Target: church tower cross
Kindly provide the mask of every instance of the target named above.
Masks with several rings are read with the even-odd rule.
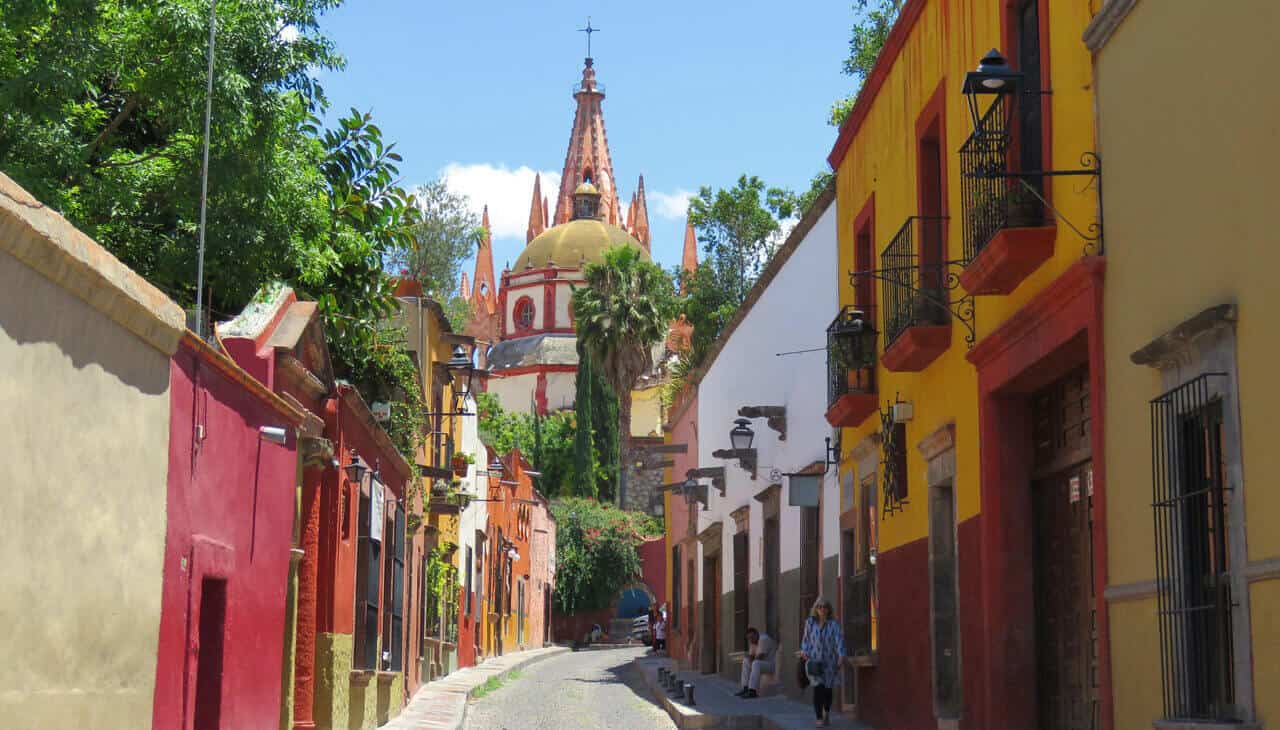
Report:
[[[592,58],[591,47],[591,34],[595,32],[600,32],[600,29],[591,27],[591,20],[589,15],[587,23],[585,28],[579,30],[579,32],[584,32],[587,36],[587,58]]]

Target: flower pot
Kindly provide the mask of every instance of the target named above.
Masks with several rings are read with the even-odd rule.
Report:
[[[467,473],[469,464],[465,457],[466,456],[454,456],[451,463],[454,474],[460,477],[465,476]]]

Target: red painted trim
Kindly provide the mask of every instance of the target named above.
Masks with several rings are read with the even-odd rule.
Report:
[[[536,310],[532,297],[525,295],[517,299],[512,310],[513,323],[512,323],[514,330],[517,335],[526,335],[531,333],[535,330],[531,322],[536,319]],[[521,322],[521,307],[526,304],[533,309],[530,316],[531,323],[526,325]]]
[[[917,197],[920,214],[946,216],[948,212],[948,186],[946,128],[946,118],[945,109],[947,77],[943,76],[934,91],[917,117],[915,126],[917,157]],[[939,148],[940,172],[939,189],[941,208],[936,213],[925,211],[922,205],[926,195],[923,161],[919,153],[921,145],[928,137],[935,137]]]
[[[509,377],[521,375],[557,372],[567,372],[572,373],[577,371],[577,365],[572,365],[558,364],[556,365],[539,365],[525,366],[507,369],[493,372],[494,374],[503,377]]]
[[[874,190],[869,196],[854,220],[854,271],[868,271],[876,268],[875,263],[876,246],[875,237],[875,195]],[[876,319],[876,296],[874,280],[869,277],[861,277],[855,285],[855,302],[870,319],[874,325]],[[867,242],[865,257],[859,250],[859,241],[865,231]]]
[[[1034,626],[1031,555],[1030,496],[1027,487],[1031,468],[1030,415],[1025,396],[1084,360],[1089,366],[1092,465],[1094,476],[1094,547],[1095,607],[1098,616],[1099,698],[1104,730],[1113,728],[1109,620],[1104,594],[1107,577],[1105,433],[1105,395],[1102,306],[1105,261],[1088,257],[1075,263],[966,356],[978,368],[982,535],[981,554],[982,561],[983,647],[989,653],[981,672],[983,691],[979,713],[988,718],[1000,717],[1006,727],[1033,727],[1036,721],[1035,692],[1028,692],[1026,677],[1035,675],[1035,644],[1032,632],[1010,631],[1009,627]]]
[[[891,68],[905,44],[906,40],[922,12],[927,0],[907,0],[878,57],[864,83],[853,108],[841,129],[827,160],[833,170],[838,169],[886,79]]]
[[[543,299],[544,303],[543,320],[543,330],[549,330],[555,328],[555,284],[543,284]]]

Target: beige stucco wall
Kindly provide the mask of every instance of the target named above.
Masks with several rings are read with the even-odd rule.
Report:
[[[151,727],[164,545],[169,429],[169,358],[181,332],[182,310],[0,174],[0,421],[4,437],[0,442],[0,658],[0,724],[7,728],[137,729]]]
[[[1274,415],[1280,405],[1273,372],[1280,348],[1274,316],[1278,302],[1275,272],[1280,260],[1275,219],[1275,172],[1280,166],[1280,95],[1274,93],[1280,51],[1273,34],[1280,25],[1280,4],[1269,2],[1192,3],[1139,0],[1095,56],[1100,146],[1103,168],[1107,264],[1105,298],[1108,568],[1111,585],[1132,584],[1155,579],[1149,401],[1164,390],[1157,370],[1130,363],[1129,354],[1207,307],[1234,302],[1238,307],[1237,350],[1245,483],[1232,497],[1245,500],[1249,562],[1280,557],[1280,535],[1270,518],[1280,513],[1280,493],[1271,484],[1280,467],[1280,451],[1271,446],[1280,430]],[[1162,712],[1154,600],[1112,605],[1111,626],[1117,728],[1147,727]],[[1280,614],[1280,591],[1275,580],[1251,586],[1255,694],[1259,718],[1269,726],[1280,721],[1280,695],[1272,690],[1280,679],[1274,658],[1280,639],[1273,616]]]

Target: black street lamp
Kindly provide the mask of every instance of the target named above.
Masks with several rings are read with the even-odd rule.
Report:
[[[754,438],[754,432],[750,425],[750,420],[743,418],[735,419],[735,425],[730,432],[730,437],[732,448],[738,451],[744,451],[750,449]]]
[[[446,363],[445,368],[452,376],[464,379],[466,387],[454,389],[455,410],[462,412],[465,396],[474,391],[474,383],[477,371],[470,356],[462,345],[455,345],[451,357]]]
[[[1011,68],[1002,54],[996,49],[992,49],[981,59],[977,69],[966,74],[961,92],[966,96],[975,131],[979,131],[983,112],[979,107],[978,97],[1007,94],[1017,94],[1025,79],[1024,74]]]

